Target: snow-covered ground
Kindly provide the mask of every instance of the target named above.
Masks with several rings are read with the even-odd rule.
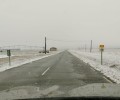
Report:
[[[101,65],[101,55],[99,50],[95,50],[91,53],[87,51],[88,52],[77,50],[69,50],[69,52],[70,52],[77,57],[85,62],[90,64],[91,66],[92,67],[97,70],[104,74],[104,75],[108,77],[112,80],[117,83],[120,83],[120,49],[108,49],[104,51],[103,54],[103,65]]]
[[[5,55],[0,55],[0,58],[7,58],[9,56]]]
[[[4,54],[5,55],[0,55],[1,59],[0,57],[0,72],[5,71],[5,70],[20,66],[24,64],[26,64],[40,59],[54,55],[60,52],[60,51],[51,52],[46,54],[35,52],[37,51],[21,51],[23,52],[20,51],[18,52],[12,52],[14,56],[11,56],[11,66],[9,66],[8,60],[8,56]]]

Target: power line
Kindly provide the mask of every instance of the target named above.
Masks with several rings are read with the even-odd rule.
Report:
[[[64,40],[60,40],[56,39],[58,40],[48,38],[47,40],[52,41],[65,42],[73,42],[71,43],[76,42],[90,42],[88,41],[84,41],[76,40],[72,41],[74,40],[70,41]]]

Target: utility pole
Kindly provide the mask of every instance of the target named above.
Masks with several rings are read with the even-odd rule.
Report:
[[[85,53],[86,51],[86,43],[85,45]]]
[[[91,53],[92,51],[92,41],[91,39],[90,51]]]
[[[46,53],[46,36],[45,38],[45,55]]]

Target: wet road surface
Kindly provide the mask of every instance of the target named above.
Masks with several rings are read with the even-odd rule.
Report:
[[[0,90],[3,90],[19,86],[37,86],[41,87],[41,89],[47,88],[55,85],[59,86],[59,89],[63,91],[67,91],[74,88],[82,86],[87,84],[98,83],[109,83],[109,81],[99,72],[95,70],[87,64],[82,61],[74,56],[70,53],[67,51],[65,51],[58,54],[39,60],[33,62],[28,64],[25,64],[16,68],[10,69],[6,71],[0,73]]]

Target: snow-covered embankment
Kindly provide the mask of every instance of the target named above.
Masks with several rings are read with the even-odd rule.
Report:
[[[104,52],[103,59],[103,65],[100,64],[101,59],[100,56],[100,52],[95,52],[89,53],[91,52],[85,52],[77,50],[70,50],[68,51],[77,57],[82,60],[86,63],[89,63],[91,66],[92,67],[97,70],[104,74],[104,75],[108,77],[115,82],[119,84],[120,82],[120,52]]]

